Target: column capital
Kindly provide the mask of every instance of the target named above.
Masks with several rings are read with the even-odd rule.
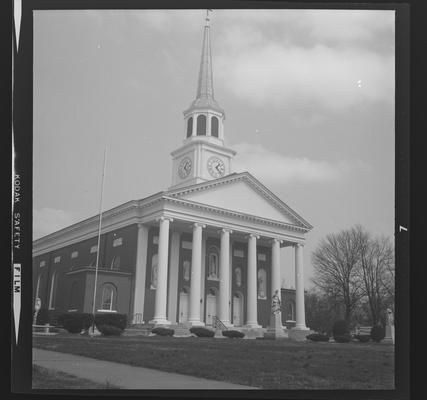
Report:
[[[138,223],[137,225],[138,229],[140,229],[145,225],[142,223]]]
[[[222,228],[218,230],[218,233],[222,233],[225,232],[223,233],[229,232],[227,233],[232,234],[233,232],[233,230],[228,228]]]
[[[283,244],[283,240],[282,240],[278,238],[271,238],[271,242],[272,244],[277,243],[281,244],[282,242]]]
[[[168,220],[169,222],[173,222],[173,218],[166,216],[159,216],[161,217],[157,217],[156,220],[155,218],[156,222]]]
[[[191,225],[193,228],[199,227],[204,228],[206,228],[206,225],[202,223],[198,222],[196,222]]]
[[[297,248],[300,247],[304,247],[304,244],[302,243],[295,243],[294,242],[293,247]]]
[[[258,235],[253,233],[249,233],[247,236],[247,238],[253,238],[258,239],[261,237]]]

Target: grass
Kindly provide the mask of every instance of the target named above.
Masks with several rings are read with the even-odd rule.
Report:
[[[35,389],[118,389],[118,387],[111,385],[107,380],[105,384],[96,383],[89,380],[76,377],[75,376],[58,371],[51,370],[37,365],[33,365],[32,382],[32,388]]]
[[[34,337],[33,346],[45,349],[76,354],[93,358],[206,378],[269,389],[373,389],[394,389],[394,346],[374,343],[316,343],[294,342],[286,340],[249,340],[235,339],[154,337],[92,337],[67,334],[53,337]]]

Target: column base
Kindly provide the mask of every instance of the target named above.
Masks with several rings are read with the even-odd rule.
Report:
[[[249,322],[245,325],[243,326],[246,328],[250,328],[252,329],[257,328],[261,328],[263,327],[256,322]]]
[[[148,323],[153,324],[156,326],[169,325],[171,325],[171,322],[169,320],[161,318],[154,318]]]
[[[307,327],[303,324],[296,324],[295,327],[291,328],[292,330],[296,330],[307,331],[311,329]]]
[[[205,323],[203,321],[197,320],[188,320],[187,323],[189,326],[205,326]]]

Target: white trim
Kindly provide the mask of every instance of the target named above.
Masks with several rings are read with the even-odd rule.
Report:
[[[117,313],[117,310],[110,310],[102,309],[98,309],[97,312],[108,313]]]

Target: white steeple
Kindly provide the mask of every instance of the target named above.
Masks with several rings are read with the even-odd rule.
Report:
[[[200,63],[196,98],[184,112],[185,128],[185,137],[183,146],[171,153],[173,159],[172,188],[190,185],[221,177],[230,174],[230,160],[236,153],[224,145],[224,127],[225,113],[214,97],[212,58],[211,51],[209,10],[207,10],[206,22],[204,28],[201,59]]]

